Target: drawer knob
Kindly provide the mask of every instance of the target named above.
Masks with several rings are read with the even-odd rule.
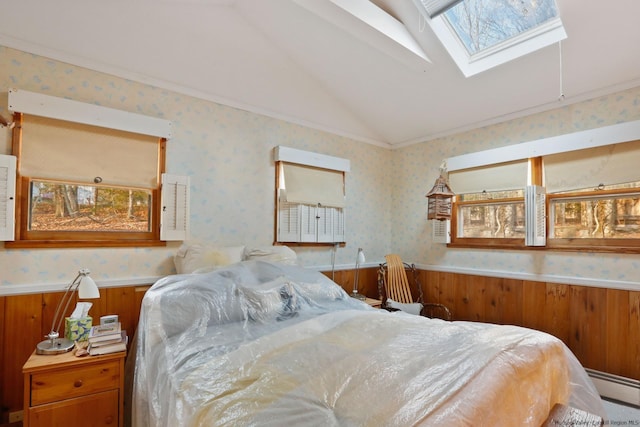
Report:
[[[82,386],[83,385],[83,381],[81,380],[76,380],[74,383],[74,387],[78,388]]]
[[[106,416],[105,423],[107,425],[109,425],[113,423],[114,417],[112,416],[108,416],[107,418]]]

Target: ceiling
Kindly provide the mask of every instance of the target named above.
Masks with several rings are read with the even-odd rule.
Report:
[[[30,0],[12,1],[0,0],[0,44],[55,59],[345,136],[385,147],[398,147],[548,109],[640,85],[640,0],[612,0],[605,3],[594,0],[556,0],[568,38],[562,42],[562,68],[558,44],[465,79],[425,21],[421,20],[413,0],[371,0],[378,7],[365,7],[373,14],[367,24],[345,9],[362,6],[365,0],[67,0],[48,1]],[[379,31],[382,27],[396,31],[390,38]],[[559,100],[562,85],[563,101]]]

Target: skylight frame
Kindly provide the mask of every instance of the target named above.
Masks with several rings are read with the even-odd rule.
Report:
[[[465,77],[469,77],[506,63],[561,41],[567,38],[567,34],[562,23],[560,16],[551,19],[527,31],[473,54],[469,53],[466,47],[446,17],[444,13],[430,19],[420,0],[416,0],[416,4],[430,26]]]

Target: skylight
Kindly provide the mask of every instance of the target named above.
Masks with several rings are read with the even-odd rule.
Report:
[[[432,28],[461,70],[468,77],[558,42],[567,37],[554,0],[464,0],[432,19],[427,19]],[[424,7],[425,0],[416,2]]]

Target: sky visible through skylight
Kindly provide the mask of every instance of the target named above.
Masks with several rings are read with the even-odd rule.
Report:
[[[555,0],[464,0],[447,11],[444,15],[470,55],[476,54],[535,28],[556,17],[557,11]]]

